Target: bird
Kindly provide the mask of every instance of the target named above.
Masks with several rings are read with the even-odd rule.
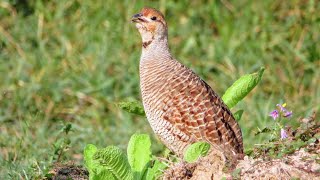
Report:
[[[170,51],[168,41],[168,27],[164,16],[159,10],[145,6],[140,12],[132,16],[131,21],[139,32],[142,39],[142,51],[139,63],[140,85],[143,106],[149,123],[154,132],[166,147],[179,157],[183,157],[187,147],[196,142],[202,141],[224,150],[224,152],[235,155],[239,154],[243,154],[243,142],[241,129],[231,112],[218,95],[208,84],[189,68],[182,64],[174,58]]]

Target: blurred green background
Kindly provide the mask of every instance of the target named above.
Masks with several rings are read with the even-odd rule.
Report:
[[[162,0],[158,1],[80,0],[0,0],[0,168],[0,179],[30,179],[42,177],[54,162],[74,161],[81,164],[83,147],[90,142],[102,148],[113,144],[125,149],[130,136],[135,132],[151,133],[154,140],[153,148],[155,154],[160,154],[164,148],[153,135],[146,118],[130,114],[119,109],[114,103],[128,99],[140,99],[138,67],[141,50],[141,39],[134,25],[130,23],[130,17],[144,6],[149,6],[157,8],[164,12],[169,25],[169,40],[171,49],[176,58],[199,74],[204,79],[221,95],[240,76],[257,70],[264,65],[266,70],[261,83],[240,103],[231,110],[245,109],[240,125],[243,131],[245,148],[250,148],[256,143],[262,143],[267,137],[263,135],[254,136],[254,132],[271,124],[272,120],[267,114],[275,108],[276,103],[288,102],[287,108],[293,110],[294,116],[286,123],[296,125],[299,118],[309,116],[311,111],[320,111],[320,2],[315,0],[267,1],[244,0],[170,1]],[[62,141],[68,144],[60,155],[56,152]],[[67,128],[72,125],[71,131],[66,135],[62,132]]]

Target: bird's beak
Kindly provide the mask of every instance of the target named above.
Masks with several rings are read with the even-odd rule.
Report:
[[[139,14],[134,14],[136,15],[132,16],[131,21],[134,22],[145,22],[146,21],[142,14],[141,13],[137,13]]]

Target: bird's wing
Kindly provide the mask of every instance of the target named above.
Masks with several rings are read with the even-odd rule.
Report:
[[[209,85],[205,82],[191,70],[178,62],[177,61],[170,73],[171,77],[166,77],[168,85],[168,91],[165,93],[170,101],[164,102],[165,106],[162,116],[163,119],[170,122],[173,126],[177,128],[188,136],[192,136],[195,141],[203,140],[213,144],[226,145],[229,147],[233,147],[234,151],[238,153],[243,153],[243,146],[241,130],[238,124],[230,111],[217,94],[213,91]]]

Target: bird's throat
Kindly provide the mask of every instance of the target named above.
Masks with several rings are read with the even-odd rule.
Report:
[[[163,39],[157,38],[153,38],[155,39],[144,39],[143,43],[142,44],[142,49],[141,60],[146,61],[144,60],[148,61],[152,59],[154,59],[154,57],[161,59],[164,57],[171,57],[168,46],[168,42],[166,38],[161,38]]]
[[[151,41],[146,41],[142,43],[143,48],[147,48],[152,42],[154,40],[149,40]]]

